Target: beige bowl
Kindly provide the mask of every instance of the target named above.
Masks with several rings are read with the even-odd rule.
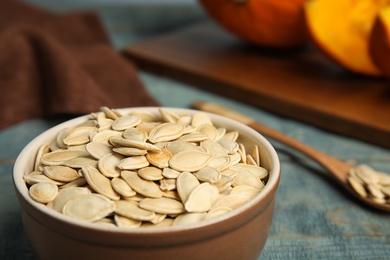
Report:
[[[253,199],[239,208],[221,216],[194,224],[174,227],[124,230],[119,228],[102,226],[72,219],[33,201],[29,196],[27,188],[22,176],[32,171],[36,152],[42,144],[49,143],[62,128],[74,126],[86,120],[88,116],[84,116],[65,122],[46,131],[30,142],[22,151],[15,162],[13,177],[16,191],[21,207],[21,215],[26,235],[33,251],[38,259],[157,259],[186,259],[225,259],[257,259],[263,248],[267,238],[271,224],[274,209],[275,195],[278,186],[280,175],[280,162],[274,149],[264,137],[249,127],[225,117],[209,114],[216,126],[238,131],[241,137],[241,141],[248,144],[257,144],[260,148],[262,164],[270,171],[270,177],[264,189]],[[165,108],[165,110],[180,113],[194,114],[200,111],[185,109]],[[141,110],[158,114],[158,108],[142,108],[120,109],[120,111]]]

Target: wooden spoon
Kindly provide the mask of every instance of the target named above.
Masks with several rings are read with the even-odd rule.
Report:
[[[299,151],[317,162],[326,169],[327,169],[338,183],[352,194],[365,203],[378,209],[390,212],[390,203],[385,204],[379,203],[369,198],[361,196],[352,189],[347,180],[350,170],[354,167],[333,157],[321,152],[279,132],[260,123],[251,118],[216,104],[199,101],[192,104],[192,107],[196,109],[221,115],[235,120],[245,124],[264,135]]]

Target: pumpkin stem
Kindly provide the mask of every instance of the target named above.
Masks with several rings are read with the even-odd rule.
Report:
[[[231,0],[233,3],[238,4],[245,4],[250,0]]]

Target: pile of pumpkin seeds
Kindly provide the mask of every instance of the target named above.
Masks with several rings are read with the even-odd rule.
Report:
[[[382,172],[377,171],[369,166],[364,164],[358,166],[351,169],[348,178],[348,182],[353,189],[362,197],[369,198],[380,204],[390,204],[390,175]]]
[[[255,145],[250,149],[237,141],[239,132],[216,127],[206,113],[200,112],[190,115],[180,115],[160,108],[158,116],[139,111],[132,111],[127,114],[122,114],[117,110],[106,107],[102,107],[100,112],[91,114],[90,119],[72,128],[67,128],[60,131],[52,143],[42,145],[37,153],[34,170],[30,173],[24,176],[31,198],[40,203],[69,217],[105,225],[111,225],[123,228],[149,227],[183,225],[197,222],[227,213],[249,201],[262,190],[268,179],[268,171],[261,166],[259,148]]]

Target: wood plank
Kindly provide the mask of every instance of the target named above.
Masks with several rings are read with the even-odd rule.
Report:
[[[135,61],[139,67],[148,71],[183,81],[192,85],[272,112],[287,117],[305,122],[327,130],[385,147],[390,148],[390,86],[388,80],[366,77],[350,73],[325,59],[321,54],[310,47],[285,51],[266,49],[248,45],[225,31],[210,21],[206,21],[154,38],[133,44],[124,49],[123,54]]]

